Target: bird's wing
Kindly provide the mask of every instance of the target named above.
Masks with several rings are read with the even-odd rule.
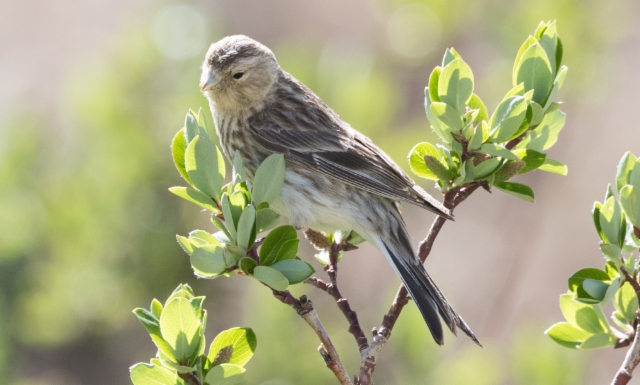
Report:
[[[386,154],[363,135],[342,123],[328,108],[322,106],[313,112],[314,117],[305,118],[285,113],[264,110],[256,114],[249,119],[250,130],[260,145],[273,152],[284,154],[286,159],[310,170],[354,186],[361,189],[390,199],[409,202],[450,219],[452,215],[444,206],[414,183]]]

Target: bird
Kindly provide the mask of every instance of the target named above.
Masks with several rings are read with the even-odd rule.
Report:
[[[280,200],[274,203],[274,207],[287,217],[294,228],[332,233],[338,230],[353,230],[380,249],[416,304],[437,344],[444,344],[443,329],[440,318],[455,335],[458,327],[479,345],[478,339],[437,287],[414,252],[406,226],[400,212],[399,202],[408,202],[447,219],[453,219],[451,212],[419,186],[384,152],[367,137],[347,124],[309,88],[281,68],[273,52],[266,46],[244,35],[232,35],[213,43],[205,54],[200,81],[201,91],[208,100],[223,154],[230,160],[238,150],[246,177],[251,182],[259,165],[271,154],[283,154],[285,161],[285,177]]]

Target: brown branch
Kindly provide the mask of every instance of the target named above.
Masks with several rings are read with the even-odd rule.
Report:
[[[632,377],[632,372],[640,362],[640,324],[639,322],[635,332],[635,337],[622,365],[616,374],[612,382],[612,385],[624,385],[628,384]]]
[[[314,331],[322,343],[318,349],[325,362],[326,366],[334,373],[341,385],[354,385],[340,360],[338,353],[329,336],[322,324],[317,313],[313,307],[312,302],[304,295],[297,299],[293,297],[289,291],[278,291],[272,289],[274,297],[281,301],[281,302],[290,306],[305,320]]]
[[[187,373],[178,373],[178,376],[182,379],[189,385],[200,385],[202,384],[199,379],[196,373],[194,372],[191,372]]]
[[[328,247],[329,255],[329,263],[325,269],[330,279],[330,283],[325,282],[316,277],[312,277],[304,282],[316,287],[326,292],[334,298],[338,306],[346,318],[349,324],[349,331],[355,338],[361,352],[369,347],[367,338],[361,326],[356,312],[351,307],[347,299],[343,297],[339,289],[337,281],[339,253],[343,250],[344,244],[334,242]],[[314,245],[318,244],[319,234],[326,239],[323,235],[312,230],[306,230],[305,235]]]
[[[625,277],[625,281],[630,283],[634,290],[638,299],[639,307],[640,305],[640,285],[637,280],[633,277],[622,267],[620,270],[622,271]],[[628,257],[631,258],[631,256]],[[621,283],[624,284],[624,282]]]

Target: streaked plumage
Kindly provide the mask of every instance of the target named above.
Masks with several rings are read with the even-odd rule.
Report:
[[[222,148],[227,158],[231,158],[236,150],[240,151],[249,179],[264,159],[272,153],[285,154],[286,171],[280,209],[289,217],[292,224],[301,229],[311,228],[320,231],[355,230],[381,250],[405,285],[419,308],[437,343],[443,344],[443,332],[438,313],[455,334],[456,325],[477,342],[475,336],[451,306],[433,282],[413,252],[409,236],[397,206],[398,201],[408,202],[447,218],[451,218],[449,210],[418,186],[380,149],[367,138],[344,122],[323,101],[304,85],[280,68],[273,54],[268,48],[245,36],[230,36],[213,44],[206,55],[201,82],[202,89],[209,100]]]

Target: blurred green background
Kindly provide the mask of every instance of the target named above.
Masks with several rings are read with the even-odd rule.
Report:
[[[265,385],[330,384],[334,381],[317,352],[317,338],[291,310],[277,302],[256,281],[237,278],[197,281],[174,237],[196,228],[214,231],[204,212],[168,193],[166,188],[183,183],[173,166],[168,146],[189,108],[207,107],[198,91],[199,67],[209,44],[228,34],[245,33],[272,48],[283,67],[308,85],[354,127],[368,135],[405,168],[407,153],[417,141],[435,141],[423,112],[423,88],[446,47],[454,46],[474,71],[477,92],[491,110],[510,87],[512,62],[520,45],[541,20],[558,20],[569,76],[559,99],[566,101],[567,125],[551,155],[569,165],[569,177],[535,173],[520,178],[536,190],[535,206],[500,193],[478,192],[460,207],[439,238],[427,266],[436,281],[486,346],[482,349],[449,333],[445,347],[436,347],[415,307],[405,309],[375,373],[378,384],[608,384],[621,362],[625,351],[570,351],[556,345],[541,333],[561,318],[557,296],[566,290],[566,278],[581,267],[603,265],[590,219],[591,202],[602,197],[624,150],[640,155],[637,110],[640,99],[640,4],[635,0],[515,0],[234,0],[222,1],[80,0],[3,0],[0,4],[0,314],[0,383],[16,385],[128,384],[128,367],[155,354],[151,340],[130,311],[135,307],[146,307],[154,296],[163,301],[181,281],[207,297],[209,338],[231,326],[251,326],[258,335],[258,348],[243,383]],[[350,299],[366,331],[379,324],[399,283],[378,251],[367,245],[343,259],[343,292]],[[326,294],[298,285],[294,294],[309,293],[350,371],[355,374],[359,358],[345,320]],[[406,217],[415,243],[425,235],[433,215],[407,207]],[[312,262],[313,249],[306,247],[302,256]]]

